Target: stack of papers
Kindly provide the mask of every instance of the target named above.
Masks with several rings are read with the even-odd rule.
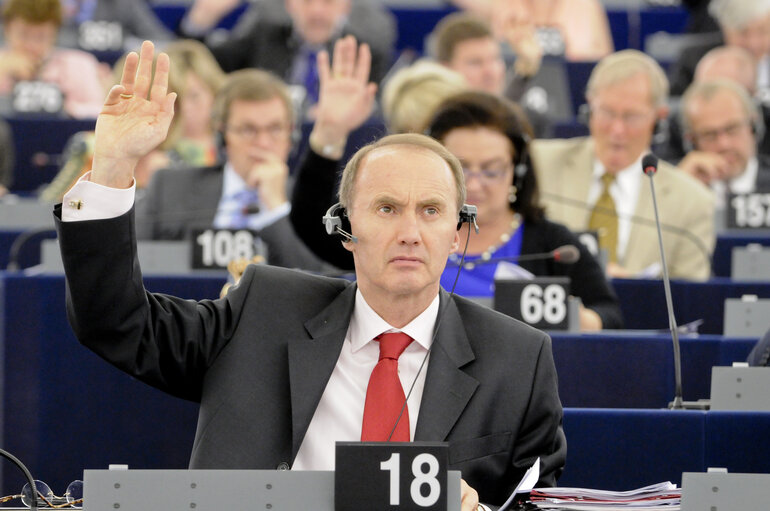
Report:
[[[541,509],[555,509],[589,511],[593,510],[607,511],[633,509],[634,511],[653,510],[675,511],[680,509],[681,495],[681,489],[671,482],[664,482],[633,490],[625,491],[612,491],[578,488],[536,488],[531,491],[530,496],[531,502]]]

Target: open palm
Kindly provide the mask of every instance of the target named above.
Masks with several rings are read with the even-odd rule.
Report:
[[[157,147],[166,137],[173,114],[173,105],[177,94],[168,92],[169,58],[164,52],[158,56],[153,80],[153,60],[154,48],[151,42],[144,41],[139,55],[133,52],[127,56],[121,83],[112,88],[97,119],[92,180],[111,186],[124,186],[133,180],[133,169],[139,159]]]

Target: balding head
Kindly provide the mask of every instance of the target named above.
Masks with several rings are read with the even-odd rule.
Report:
[[[719,79],[729,79],[743,86],[751,96],[755,94],[757,75],[757,69],[756,62],[752,54],[745,49],[737,46],[722,46],[713,49],[703,56],[696,67],[694,80],[701,82]]]

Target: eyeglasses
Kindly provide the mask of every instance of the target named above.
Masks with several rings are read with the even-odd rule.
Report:
[[[69,484],[63,496],[56,496],[47,484],[39,480],[34,480],[37,493],[37,506],[56,509],[67,508],[78,509],[82,508],[83,498],[83,481],[77,480]],[[21,499],[23,505],[29,508],[33,501],[32,490],[29,483],[24,485],[20,494],[0,497],[0,504],[16,499]]]
[[[591,115],[594,116],[597,121],[604,124],[610,124],[616,120],[620,120],[623,125],[630,128],[639,128],[649,122],[652,115],[652,111],[642,112],[625,112],[619,113],[605,107],[600,106],[598,107],[591,107]]]
[[[492,183],[500,180],[512,167],[512,163],[506,163],[504,164],[499,164],[489,165],[481,168],[477,171],[474,171],[464,165],[462,169],[466,183],[471,178],[476,178],[483,182]]]
[[[257,138],[261,133],[265,133],[269,138],[276,140],[285,135],[288,130],[289,126],[287,123],[276,122],[265,126],[257,126],[249,124],[245,124],[240,126],[230,126],[226,129],[231,132],[244,139],[252,141],[257,139]]]
[[[733,138],[742,133],[745,128],[751,124],[746,120],[735,122],[723,127],[694,133],[695,138],[701,143],[711,144],[717,141],[722,134],[727,136]]]

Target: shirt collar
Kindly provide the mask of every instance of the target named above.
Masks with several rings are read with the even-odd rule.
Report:
[[[639,177],[642,173],[641,162],[644,154],[650,151],[643,151],[633,163],[627,167],[619,171],[615,175],[615,184],[623,193],[627,193],[635,187],[639,180]],[[594,163],[593,176],[596,181],[600,180],[601,176],[605,173],[605,167],[598,158],[594,158]]]
[[[380,334],[390,331],[400,331],[405,333],[425,349],[429,349],[433,340],[433,332],[437,318],[439,307],[439,298],[438,294],[426,309],[410,322],[402,328],[396,328],[389,324],[374,311],[366,301],[361,291],[357,288],[353,313],[351,320],[351,339],[353,352],[358,351]]]
[[[730,180],[729,186],[732,193],[750,193],[755,191],[757,175],[758,173],[758,161],[756,157],[752,157],[747,163],[745,170],[738,176]]]
[[[222,197],[229,198],[241,191],[248,188],[245,181],[243,179],[235,170],[232,164],[229,161],[225,163],[223,173],[223,182]]]

